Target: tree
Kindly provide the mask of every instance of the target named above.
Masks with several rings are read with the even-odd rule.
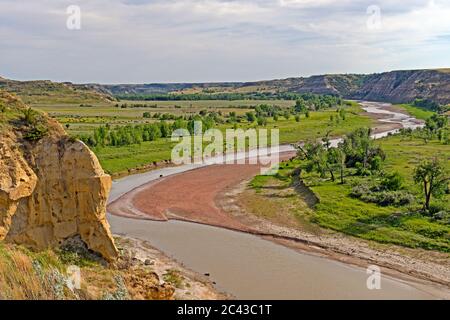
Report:
[[[252,112],[247,112],[246,115],[247,120],[249,123],[253,123],[256,119],[256,117],[254,113]]]
[[[307,109],[305,102],[303,99],[298,99],[296,102],[294,109],[296,113],[305,113]]]
[[[339,147],[338,149],[337,147],[337,157],[340,170],[340,176],[341,184],[343,184],[345,183],[344,176],[344,172],[346,165],[346,157],[345,153],[343,149]]]
[[[308,143],[303,146],[298,146],[298,157],[302,160],[304,160],[306,172],[310,172],[315,171],[319,174],[321,178],[326,178],[326,171],[330,172],[332,180],[333,181],[335,180],[333,172],[328,164],[328,160],[327,151],[323,144],[318,142]]]
[[[425,128],[429,131],[433,133],[435,133],[439,130],[447,127],[448,123],[448,119],[447,116],[437,115],[439,114],[435,114],[426,120],[426,123]]]
[[[372,137],[371,136],[371,129],[361,128],[354,131],[345,137],[342,145],[347,156],[347,167],[354,167],[359,162],[361,166],[362,171],[366,172],[369,164],[371,164],[374,157],[379,156],[384,162],[385,158],[385,155],[383,151],[380,147],[376,146]]]
[[[264,117],[260,116],[259,118],[258,116],[257,123],[260,126],[266,126],[267,122],[267,119]]]
[[[331,148],[328,150],[327,157],[328,167],[332,170],[338,169],[339,171],[340,179],[340,183],[343,184],[345,183],[344,177],[344,173],[346,165],[345,164],[346,156],[344,151],[342,148],[338,147],[339,148]],[[334,177],[332,174],[332,179],[334,182]]]
[[[414,173],[414,180],[417,184],[421,184],[423,192],[425,197],[424,208],[425,210],[429,211],[430,207],[430,202],[432,195],[437,197],[442,194],[442,192],[448,182],[449,178],[445,176],[445,169],[438,159],[434,158],[433,160],[426,160],[422,162],[415,168]]]

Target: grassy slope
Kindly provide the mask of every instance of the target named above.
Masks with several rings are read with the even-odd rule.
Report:
[[[383,207],[353,199],[348,196],[350,189],[349,185],[342,186],[327,181],[311,188],[320,197],[321,203],[317,206],[316,221],[320,224],[327,227],[364,238],[413,247],[420,247],[428,249],[436,249],[444,251],[450,251],[450,226],[438,223],[429,218],[418,215],[413,216],[401,215],[396,216],[395,213],[405,211],[405,208]],[[450,166],[450,149],[446,146],[434,141],[425,146],[421,140],[403,141],[397,136],[380,141],[387,154],[386,171],[398,171],[404,177],[407,188],[415,194],[420,195],[420,191],[414,184],[412,179],[414,167],[418,164],[421,159],[428,158],[432,155],[440,155],[447,163],[446,167]],[[448,195],[441,203],[450,209],[450,199]]]
[[[25,81],[1,80],[0,78],[0,89],[13,93],[20,97],[25,103],[34,106],[36,105],[47,104],[51,105],[69,103],[79,104],[94,103],[105,103],[111,98],[107,96],[94,91],[75,87],[69,84],[57,83],[49,81]]]
[[[115,266],[107,266],[89,253],[80,254],[74,251],[54,250],[49,249],[41,252],[33,252],[22,246],[0,242],[0,300],[6,299],[10,300],[87,300],[162,299],[169,299],[170,290],[162,291],[159,277],[150,266],[146,266],[133,260],[134,254],[128,255],[126,249]],[[68,283],[73,281],[74,272],[79,271],[80,287],[73,290],[69,288]],[[126,245],[127,239],[115,240]],[[171,283],[169,279],[165,281]]]
[[[403,104],[401,105],[397,105],[397,107],[398,107],[409,113],[412,116],[418,119],[426,120],[427,119],[432,116],[435,112],[431,111],[421,108],[417,107],[407,104]]]
[[[318,138],[324,136],[328,130],[332,130],[332,135],[339,136],[351,131],[362,126],[370,126],[372,120],[364,116],[356,114],[361,110],[357,107],[353,106],[349,110],[345,121],[342,121],[338,124],[334,123],[330,123],[330,115],[336,115],[336,112],[332,110],[317,112],[311,112],[310,118],[302,118],[300,122],[296,122],[293,117],[289,120],[270,121],[265,128],[269,129],[278,128],[280,131],[280,143],[284,144],[289,143],[294,143],[299,141]],[[95,148],[94,151],[98,157],[104,169],[110,173],[118,173],[156,162],[171,159],[171,150],[175,143],[171,142],[168,138],[150,142],[145,142],[139,145],[133,145],[121,147],[113,147]],[[244,123],[239,126],[245,129],[256,126]],[[231,125],[224,125],[219,128],[223,131],[227,128],[231,128]]]
[[[305,182],[318,197],[320,201],[308,220],[321,226],[362,238],[373,240],[384,243],[391,243],[404,246],[438,250],[450,253],[450,226],[421,215],[407,215],[408,208],[382,207],[375,204],[368,203],[349,197],[351,180],[365,179],[354,177],[347,177],[347,184],[343,185],[326,180],[321,180],[314,174],[304,174],[303,177]],[[401,137],[397,136],[384,139],[380,143],[387,154],[385,169],[389,171],[397,171],[404,177],[406,189],[420,197],[420,189],[413,183],[412,174],[415,166],[421,159],[428,158],[432,155],[439,155],[446,163],[446,167],[450,167],[450,148],[435,141],[425,145],[422,140],[401,141]],[[281,178],[286,179],[296,164],[292,163],[280,172]],[[450,210],[450,197],[448,194],[443,200],[433,201]],[[253,182],[253,186],[257,188],[264,184],[266,178],[257,177]],[[422,204],[416,203],[412,209],[418,209]]]

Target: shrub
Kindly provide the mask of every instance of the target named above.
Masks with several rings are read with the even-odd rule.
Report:
[[[386,190],[395,191],[402,189],[403,185],[403,178],[398,172],[394,172],[394,173],[386,175],[386,177],[382,180],[381,184],[382,188],[383,186]]]
[[[258,117],[257,122],[259,126],[264,126],[268,123],[267,122],[266,118],[262,117]]]
[[[37,120],[37,117],[38,113],[34,110],[32,108],[28,108],[24,110],[22,110],[23,116],[23,118],[22,118],[26,123],[28,125],[32,125],[36,124]]]
[[[383,191],[379,192],[373,192],[361,195],[360,199],[367,202],[375,203],[382,206],[403,206],[408,205],[414,202],[414,196],[406,191]]]
[[[433,214],[432,218],[441,222],[441,223],[450,225],[450,212],[448,211],[440,211],[438,212]]]
[[[430,206],[429,211],[432,215],[443,211],[447,211],[447,208],[445,204],[441,203],[431,203]]]
[[[246,115],[247,120],[249,123],[253,123],[255,121],[256,117],[254,113],[252,112],[247,112]]]
[[[383,162],[382,158],[378,155],[377,155],[372,158],[370,164],[372,172],[373,171],[380,171],[382,167],[382,162]]]
[[[365,202],[377,204],[383,206],[404,206],[413,203],[415,199],[413,195],[406,191],[395,191],[383,190],[380,186],[376,185],[372,185],[365,183],[361,183],[354,186],[351,191],[350,196],[357,198]]]
[[[25,139],[29,141],[37,141],[41,139],[48,134],[48,129],[45,127],[41,125],[37,125],[39,126],[33,126],[29,131],[24,134],[24,139]]]
[[[352,188],[352,190],[350,194],[351,196],[356,198],[360,198],[365,194],[371,193],[372,192],[370,186],[366,184],[358,184]]]
[[[371,175],[371,171],[366,168],[364,168],[363,164],[359,162],[356,162],[355,165],[356,170],[356,174],[360,176],[367,176]]]

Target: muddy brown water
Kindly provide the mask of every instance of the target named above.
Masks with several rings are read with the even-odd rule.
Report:
[[[387,276],[381,276],[381,290],[369,290],[367,286],[368,275],[365,269],[304,253],[299,252],[253,235],[211,226],[179,221],[161,222],[108,215],[108,219],[111,225],[112,232],[148,241],[155,247],[200,274],[209,274],[212,281],[217,282],[217,288],[231,294],[239,299],[432,299],[439,298],[439,294],[423,285],[404,281]],[[126,177],[114,182],[109,202],[116,200],[126,193],[142,185],[158,179],[162,176],[179,174],[202,166],[200,165],[187,165],[174,168],[168,168]],[[392,113],[392,118],[404,124],[405,127],[418,125],[412,118],[383,109],[383,113]],[[382,104],[368,103],[366,107],[368,112],[376,112],[383,108]],[[289,146],[282,146],[281,151],[291,150]],[[388,133],[376,136],[378,138]]]

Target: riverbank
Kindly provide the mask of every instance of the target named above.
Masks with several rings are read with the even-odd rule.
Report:
[[[230,299],[231,296],[216,289],[213,282],[205,275],[198,274],[187,268],[175,260],[170,258],[162,252],[158,250],[149,243],[143,240],[124,236],[118,236],[114,238],[116,243],[123,255],[126,256],[133,262],[145,266],[155,273],[158,279],[160,279],[160,285],[166,284],[171,286],[173,289],[172,299],[179,300],[217,300]]]
[[[321,228],[292,215],[288,211],[292,210],[291,203],[282,203],[276,199],[289,198],[293,195],[304,194],[309,191],[297,181],[294,185],[288,188],[281,188],[277,185],[270,184],[265,190],[259,193],[248,187],[248,182],[244,182],[224,195],[219,201],[222,208],[243,224],[250,226],[266,238],[294,249],[330,258],[342,262],[364,267],[370,264],[381,266],[387,274],[410,281],[417,281],[423,283],[442,285],[446,292],[450,287],[450,262],[449,255],[445,253],[420,249],[413,249],[389,244],[384,244],[353,237],[326,229]],[[255,213],[255,203],[261,203],[263,200],[266,207],[265,217]],[[303,206],[304,210],[310,210],[308,205],[302,198],[296,206]],[[272,214],[276,209],[276,214]]]

